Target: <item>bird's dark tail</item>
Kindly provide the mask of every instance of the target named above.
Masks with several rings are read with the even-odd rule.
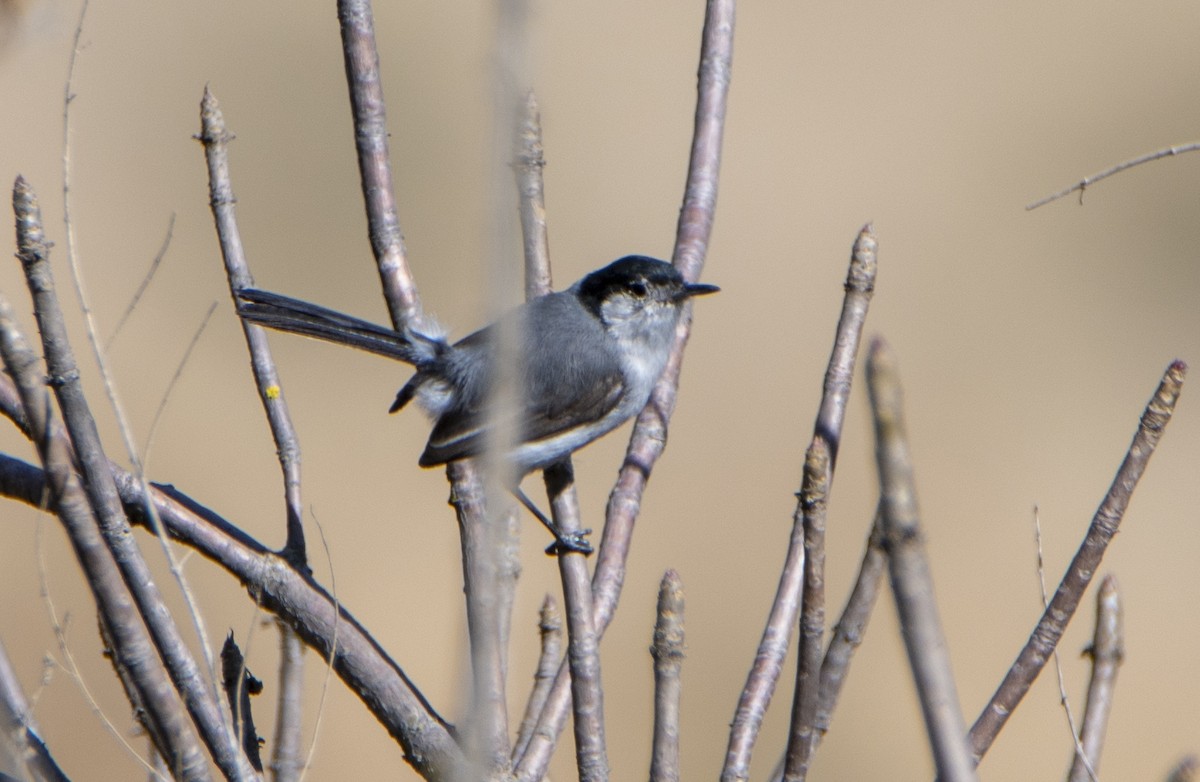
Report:
[[[257,289],[242,289],[237,292],[238,314],[246,321],[274,329],[303,335],[349,346],[419,366],[428,363],[446,347],[445,341],[410,331],[403,333],[304,301]]]

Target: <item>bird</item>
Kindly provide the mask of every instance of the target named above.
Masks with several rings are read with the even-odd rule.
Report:
[[[687,300],[719,291],[716,285],[688,282],[672,264],[644,255],[628,255],[586,275],[568,288],[529,300],[495,322],[454,342],[407,327],[399,331],[280,294],[253,288],[237,290],[238,314],[247,322],[354,347],[412,365],[416,371],[398,392],[388,412],[395,413],[415,400],[434,422],[418,464],[425,468],[482,455],[489,433],[488,404],[495,376],[500,328],[516,326],[517,417],[512,447],[505,455],[518,484],[509,489],[557,538],[553,551],[591,551],[583,538],[562,535],[519,488],[520,479],[533,470],[548,468],[621,425],[645,407],[670,354],[676,326]]]

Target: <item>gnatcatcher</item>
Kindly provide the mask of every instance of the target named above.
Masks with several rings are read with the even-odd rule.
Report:
[[[718,292],[717,286],[687,282],[669,262],[631,254],[585,276],[565,291],[548,294],[523,304],[506,317],[514,318],[519,330],[519,381],[521,415],[514,448],[507,454],[518,480],[529,472],[549,467],[625,422],[644,407],[666,364],[682,307],[690,297]],[[495,358],[496,325],[488,326],[452,344],[410,329],[400,332],[299,300],[256,289],[238,290],[238,312],[246,321],[355,347],[414,365],[416,373],[399,391],[389,412],[397,411],[415,398],[435,421],[419,464],[427,468],[478,455],[484,450],[489,422],[486,412]],[[556,536],[555,550],[591,551],[583,537],[565,538],[517,486],[512,493]]]

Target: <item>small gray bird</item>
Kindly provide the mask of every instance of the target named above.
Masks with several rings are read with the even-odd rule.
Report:
[[[534,470],[549,467],[625,422],[643,408],[666,364],[682,307],[690,297],[717,292],[717,286],[687,282],[670,263],[643,256],[626,256],[582,278],[568,289],[531,300],[504,317],[515,319],[519,341],[517,374],[520,412],[515,447],[507,454],[518,478]],[[399,391],[389,412],[397,411],[415,398],[435,421],[419,464],[426,468],[478,455],[484,450],[489,422],[486,412],[495,364],[497,325],[488,326],[452,344],[410,329],[399,332],[299,300],[256,289],[238,290],[238,311],[243,319],[269,327],[351,346],[412,364],[417,371]],[[512,491],[556,536],[556,549],[591,551],[583,539],[565,539],[518,487]]]

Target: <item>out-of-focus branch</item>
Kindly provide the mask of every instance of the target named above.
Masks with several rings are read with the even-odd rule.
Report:
[[[733,717],[721,782],[735,782],[749,778],[751,755],[782,668],[799,607],[804,575],[805,540],[803,502],[798,502],[793,518],[793,527],[777,590],[756,654]],[[869,223],[860,230],[853,247],[847,277],[842,311],[825,377],[823,397],[814,427],[814,436],[820,436],[829,447],[830,455],[835,458],[840,439],[863,326],[874,287],[877,265],[877,243],[872,227]],[[830,482],[836,459],[830,458]],[[808,490],[802,487],[798,499]]]
[[[1198,769],[1200,769],[1200,758],[1195,755],[1188,755],[1181,759],[1171,771],[1166,778],[1166,782],[1193,782],[1196,778]]]
[[[657,616],[653,643],[650,650],[654,661],[655,685],[655,709],[652,757],[649,779],[653,782],[679,782],[679,740],[681,669],[685,649],[684,618],[685,599],[681,579],[676,571],[668,570],[661,581],[657,606]]]
[[[976,778],[965,734],[965,728],[946,644],[941,627],[917,509],[914,473],[908,445],[898,368],[894,355],[881,339],[871,345],[867,365],[867,378],[875,431],[876,453],[881,489],[881,509],[884,546],[888,555],[890,575],[904,640],[918,693],[939,779],[943,782],[966,782]]]
[[[531,91],[527,94],[518,134],[518,149],[514,163],[519,199],[519,210],[522,229],[525,265],[525,299],[529,300],[549,293],[552,289],[552,276],[549,258],[543,172],[545,164],[539,108],[535,94]]]
[[[304,685],[304,647],[302,639],[285,622],[276,620],[275,624],[279,633],[280,657],[278,672],[275,726],[272,753],[269,766],[274,782],[293,782],[301,778],[304,767],[302,744],[303,716],[302,700]]]
[[[502,578],[497,565],[504,557],[496,550],[498,538],[491,527],[500,520],[490,517],[482,484],[475,474],[475,465],[467,460],[447,464],[447,475],[452,485],[451,503],[459,521],[472,679],[472,699],[465,734],[469,758],[493,773],[505,771],[511,762],[507,731],[506,674],[506,634],[503,630],[501,609],[495,587]]]
[[[981,759],[1045,665],[1063,634],[1101,562],[1105,549],[1116,533],[1135,488],[1169,421],[1180,393],[1187,368],[1185,363],[1177,360],[1169,366],[1141,418],[1139,427],[1107,494],[1097,510],[1083,540],[1054,595],[1031,635],[994,694],[970,730],[971,749],[976,763]]]
[[[577,762],[581,779],[607,780],[608,770],[598,649],[599,634],[594,620],[590,578],[585,557],[579,553],[556,549],[563,590],[568,635],[567,666],[571,669]],[[515,171],[524,250],[526,300],[550,293],[552,275],[549,255],[542,170],[544,165],[540,117],[534,93],[526,93],[519,117],[513,166]],[[567,536],[583,533],[578,499],[576,494],[572,460],[568,457],[544,471],[544,482],[551,505],[553,521],[560,535]]]
[[[713,223],[718,187],[721,143],[726,102],[732,64],[735,0],[709,0],[705,14],[698,81],[698,97],[688,174],[672,260],[688,280],[696,280],[702,268]],[[598,636],[607,627],[619,597],[632,534],[646,482],[665,446],[666,426],[674,407],[683,353],[691,325],[690,308],[680,320],[672,355],[645,410],[638,416],[622,469],[609,498],[604,531],[592,579],[595,625]],[[564,724],[569,697],[568,675],[562,666],[531,743],[515,769],[518,779],[526,781],[543,778],[558,735]]]
[[[1093,779],[1098,770],[1109,717],[1111,713],[1116,676],[1124,655],[1120,595],[1115,577],[1110,574],[1104,577],[1097,592],[1097,617],[1092,646],[1088,652],[1092,659],[1092,670],[1079,742],[1083,750],[1082,757],[1076,754],[1068,778],[1069,782],[1086,782]]]

